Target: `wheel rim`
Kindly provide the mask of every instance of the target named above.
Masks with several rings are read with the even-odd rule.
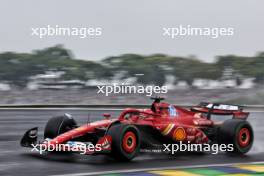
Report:
[[[238,142],[241,147],[247,147],[250,143],[250,138],[251,138],[249,129],[247,128],[243,128],[239,130],[238,138]]]
[[[127,153],[132,153],[135,149],[137,145],[136,136],[133,132],[129,131],[130,132],[126,132],[122,140],[122,144],[123,150]]]

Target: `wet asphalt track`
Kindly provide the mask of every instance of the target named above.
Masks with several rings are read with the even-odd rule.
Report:
[[[194,165],[221,164],[247,162],[264,161],[264,112],[259,112],[251,113],[249,120],[253,126],[255,133],[255,142],[252,150],[248,155],[239,157],[229,156],[225,154],[211,155],[212,154],[204,155],[187,155],[171,156],[163,154],[145,154],[135,158],[132,162],[124,163],[117,162],[105,156],[86,156],[74,154],[58,155],[40,155],[25,148],[19,147],[19,141],[24,132],[31,127],[39,126],[39,134],[43,136],[43,128],[48,119],[52,116],[62,114],[65,112],[71,113],[79,123],[85,123],[88,118],[88,111],[80,110],[0,110],[0,175],[17,175],[24,176],[32,175],[36,176],[41,175],[57,175],[94,172],[99,171],[121,170],[164,167]],[[96,117],[100,119],[103,111],[89,111],[91,118]],[[118,111],[111,111],[111,114],[118,114]]]

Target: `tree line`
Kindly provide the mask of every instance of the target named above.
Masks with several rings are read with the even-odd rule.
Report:
[[[31,53],[27,53],[5,52],[0,54],[0,82],[6,82],[14,86],[25,87],[30,80],[30,77],[40,74],[45,74],[46,71],[63,71],[65,74],[60,78],[63,80],[69,80],[76,79],[86,81],[93,79],[112,79],[115,75],[119,74],[121,79],[133,77],[137,74],[142,74],[143,76],[137,76],[137,82],[141,84],[153,84],[161,86],[166,82],[166,75],[172,75],[175,79],[175,84],[179,81],[184,81],[191,87],[195,79],[221,80],[223,76],[223,71],[227,68],[231,68],[238,78],[249,77],[254,78],[255,83],[259,84],[263,84],[264,80],[264,52],[261,52],[252,57],[238,56],[234,55],[218,56],[214,63],[208,63],[192,57],[182,57],[170,56],[162,54],[145,55],[131,54],[126,54],[118,56],[106,58],[97,62],[89,60],[82,60],[74,58],[72,52],[61,45],[57,45],[52,47],[46,48],[39,50],[35,50]]]

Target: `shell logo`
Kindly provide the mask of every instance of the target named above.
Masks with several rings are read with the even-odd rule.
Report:
[[[176,128],[176,129],[173,134],[173,138],[178,141],[183,141],[186,137],[186,133],[184,129],[185,128],[180,127]]]

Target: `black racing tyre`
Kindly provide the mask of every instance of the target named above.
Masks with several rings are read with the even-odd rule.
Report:
[[[140,133],[138,129],[134,125],[120,124],[115,124],[109,128],[108,133],[112,138],[112,146],[111,156],[116,159],[118,160],[127,161],[131,160],[139,153],[140,147],[140,141],[141,141],[140,137]]]
[[[53,139],[54,138],[61,134],[66,132],[76,127],[77,125],[76,121],[69,115],[66,114],[62,116],[53,117],[50,119],[49,120],[46,125],[44,131],[44,139],[47,138]]]
[[[218,139],[220,144],[224,144],[228,145],[229,144],[233,144],[234,151],[229,151],[229,153],[244,154],[248,152],[251,148],[253,144],[254,138],[254,133],[252,128],[248,121],[237,119],[229,119],[231,120],[227,120],[220,126]]]

